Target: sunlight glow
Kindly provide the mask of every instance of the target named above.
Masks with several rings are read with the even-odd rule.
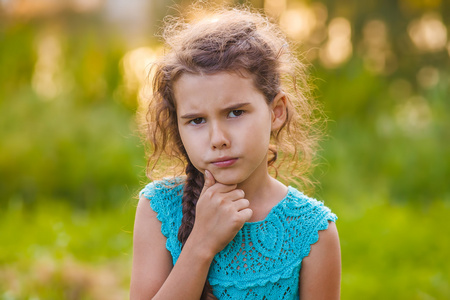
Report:
[[[37,95],[38,95],[44,99],[53,99],[61,93],[63,88],[63,77],[61,73],[62,72],[63,60],[61,46],[59,41],[55,35],[47,34],[39,39],[37,45],[37,58],[32,78],[32,86]]]
[[[36,16],[49,15],[61,11],[64,5],[64,2],[53,0],[43,0],[39,1],[27,0],[20,1],[7,1],[6,3],[8,12],[14,15],[19,16],[31,17]]]
[[[265,13],[269,16],[277,18],[286,10],[287,2],[287,0],[264,0],[264,7]]]
[[[304,40],[308,38],[312,30],[316,24],[316,19],[314,13],[309,9],[305,7],[301,7],[294,9],[289,9],[283,12],[280,18],[280,26],[286,33],[290,38],[297,40]]]
[[[104,0],[71,0],[70,3],[71,8],[75,11],[80,12],[89,12],[94,11],[100,9],[103,4]]]
[[[159,52],[149,47],[141,47],[127,52],[122,59],[123,75],[125,86],[128,92],[138,94],[137,101],[138,99],[138,113],[144,111],[146,108],[152,92],[151,83],[152,76],[151,69],[152,64],[156,61]]]
[[[435,13],[429,13],[424,15],[419,19],[414,20],[409,24],[408,29],[408,33],[415,46],[420,50],[426,52],[436,52],[445,49],[447,42],[447,28],[443,23],[439,14]]]
[[[328,40],[324,47],[320,50],[320,57],[321,61],[325,67],[332,68],[337,67],[346,61],[351,57],[353,50],[351,40],[351,27],[350,23],[347,19],[343,18],[334,18],[330,23],[328,29]]]
[[[23,0],[19,1],[9,0],[0,0],[0,4],[5,10],[9,14],[17,16],[31,17],[52,15],[68,9],[83,13],[95,11],[101,9],[105,1],[106,0],[68,0],[64,1],[54,0]]]

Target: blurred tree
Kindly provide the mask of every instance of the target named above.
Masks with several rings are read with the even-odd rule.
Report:
[[[88,2],[84,1],[13,1],[0,1],[0,202],[25,201],[32,203],[41,199],[56,198],[83,206],[119,203],[138,188],[144,173],[145,159],[137,137],[134,113],[142,97],[148,95],[145,85],[146,67],[158,52],[160,42],[154,34],[166,14],[177,10],[169,1],[163,0],[145,3],[131,2],[124,8],[122,2],[113,0]],[[448,37],[450,2],[441,0],[358,1],[340,0],[336,1],[254,0],[251,5],[265,10],[297,42],[306,59],[314,66],[311,70],[316,79],[318,96],[331,120],[329,128],[332,138],[324,143],[323,159],[328,161],[328,173],[320,178],[324,192],[344,195],[356,185],[360,186],[354,196],[375,187],[394,201],[423,202],[450,197],[445,178],[450,178],[449,113],[450,44]],[[192,1],[179,1],[180,10]],[[319,167],[317,177],[325,169]],[[136,74],[144,77],[136,80]]]

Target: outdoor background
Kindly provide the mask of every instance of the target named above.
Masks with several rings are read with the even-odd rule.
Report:
[[[148,90],[145,86],[146,67],[160,52],[160,42],[154,35],[174,1],[152,0],[0,0],[0,299],[127,299],[130,276],[134,214],[138,191],[146,183],[144,151],[137,132],[136,112]],[[348,1],[254,0],[252,6],[263,9],[282,26],[304,55],[317,86],[316,95],[329,118],[327,131],[315,176],[320,183],[313,195],[337,212],[342,251],[342,299],[450,299],[450,89],[450,0],[382,0]]]

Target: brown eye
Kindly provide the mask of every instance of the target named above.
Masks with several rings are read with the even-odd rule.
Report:
[[[242,110],[232,110],[229,114],[228,116],[232,118],[238,117],[242,115],[245,112]]]
[[[204,123],[205,119],[204,121],[204,118],[196,118],[192,120],[188,123],[195,125],[198,125]]]

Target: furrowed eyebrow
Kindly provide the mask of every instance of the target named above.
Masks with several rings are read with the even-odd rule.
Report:
[[[246,102],[244,103],[238,103],[222,109],[222,111],[230,111],[238,109],[250,104],[251,103]],[[199,113],[189,113],[181,116],[179,117],[182,119],[195,119],[203,116]]]
[[[247,103],[238,103],[228,107],[222,110],[223,111],[229,111],[236,110],[250,104],[250,103],[245,102]]]
[[[200,117],[202,115],[194,113],[192,114],[186,114],[179,117],[182,119],[195,119]]]

